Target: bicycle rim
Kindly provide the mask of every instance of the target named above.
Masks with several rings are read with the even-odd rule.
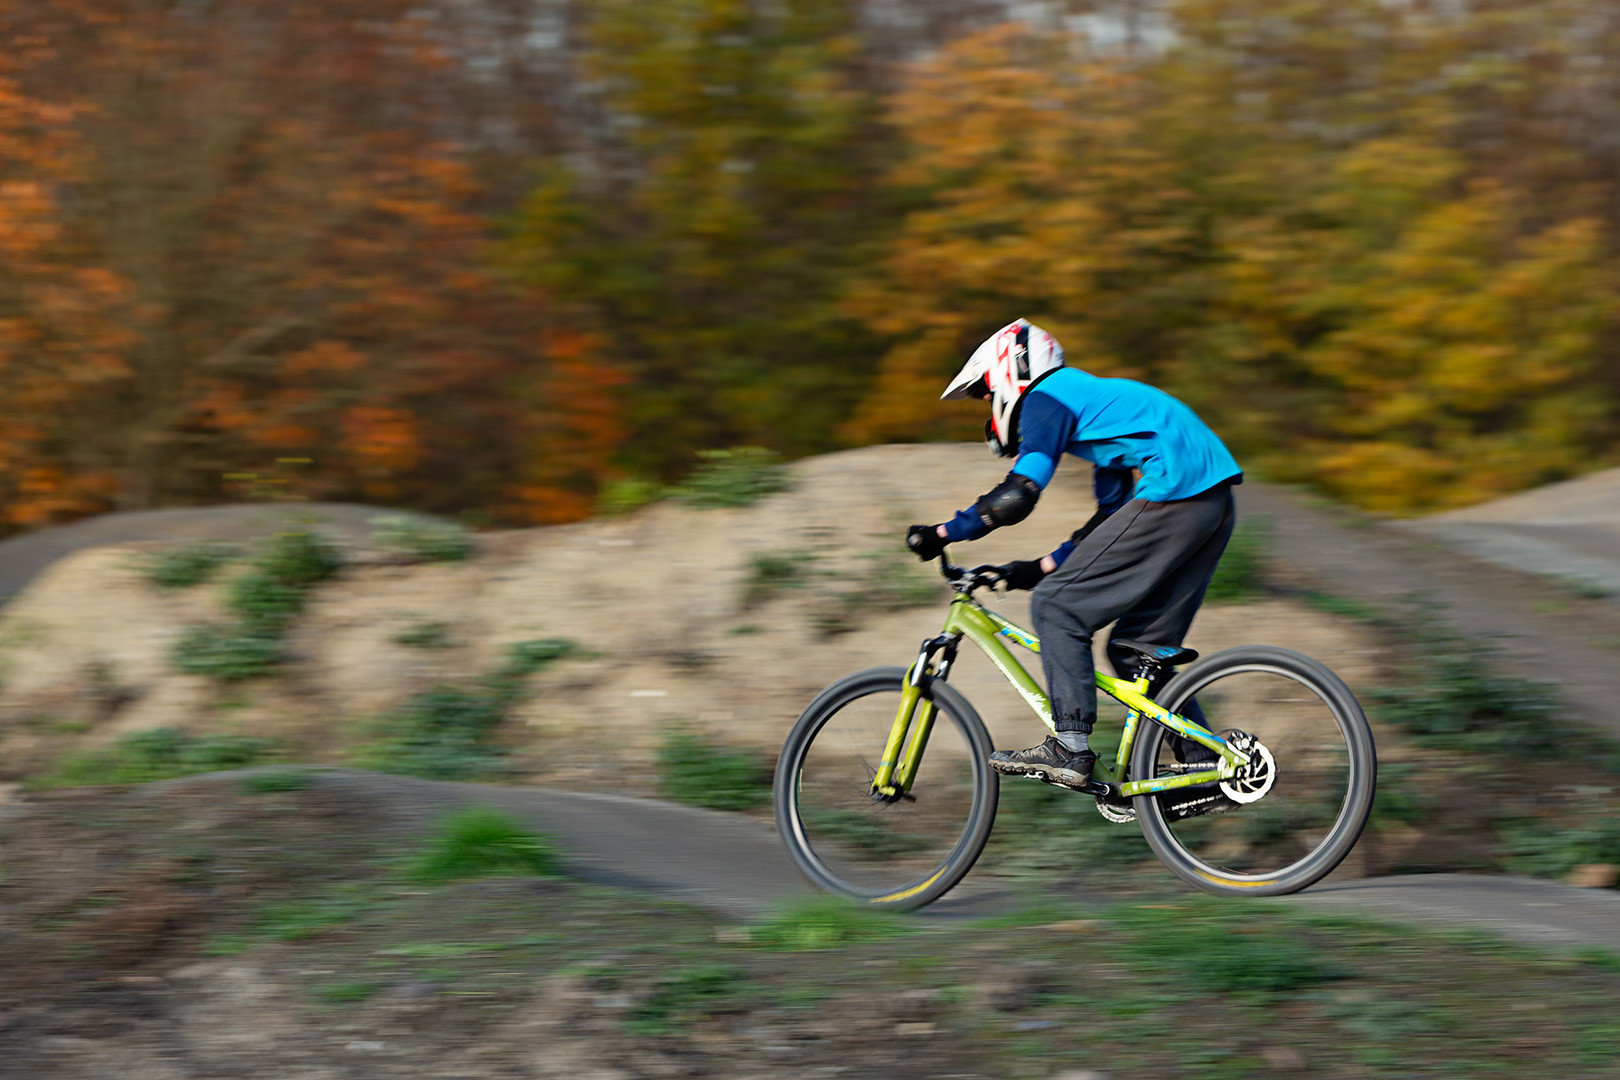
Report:
[[[1176,794],[1136,798],[1137,817],[1153,851],[1180,877],[1209,891],[1247,895],[1272,895],[1296,891],[1316,882],[1340,863],[1359,837],[1370,809],[1376,770],[1371,734],[1358,704],[1343,683],[1318,663],[1288,650],[1254,647],[1222,653],[1188,668],[1168,686],[1161,703],[1179,714],[1196,698],[1212,731],[1253,735],[1270,754],[1274,779],[1253,802],[1255,784],[1205,785]],[[1176,774],[1178,740],[1163,727],[1149,725],[1133,758],[1133,776]],[[1188,799],[1210,799],[1196,810],[1219,809],[1183,817]]]
[[[959,695],[940,684],[931,692],[938,711],[909,799],[890,801],[872,798],[871,783],[899,704],[904,671],[894,668],[861,673],[830,688],[806,711],[784,751],[777,778],[777,817],[783,838],[800,869],[822,888],[870,904],[898,908],[918,907],[942,895],[968,871],[986,841],[996,806],[995,776],[984,763],[989,746],[982,724]]]

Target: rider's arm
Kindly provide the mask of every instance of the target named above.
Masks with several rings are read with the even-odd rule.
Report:
[[[1021,403],[1019,422],[1019,455],[1014,466],[1001,483],[983,496],[971,507],[958,512],[951,520],[939,526],[939,536],[952,542],[976,539],[1004,524],[1014,524],[1028,516],[1046,485],[1050,482],[1059,458],[1070,440],[1076,423],[1074,414],[1048,394],[1032,390]]]

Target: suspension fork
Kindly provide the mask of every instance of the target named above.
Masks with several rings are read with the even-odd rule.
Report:
[[[887,799],[908,798],[937,714],[936,703],[925,693],[934,680],[946,680],[963,634],[956,632],[923,641],[916,660],[907,673],[897,714],[884,748],[871,788],[873,797]],[[908,730],[912,736],[907,744]]]

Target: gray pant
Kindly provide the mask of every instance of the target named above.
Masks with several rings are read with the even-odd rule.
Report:
[[[1096,693],[1092,655],[1092,636],[1111,622],[1116,622],[1112,637],[1180,647],[1233,530],[1236,512],[1229,484],[1224,483],[1191,498],[1169,502],[1129,501],[1080,543],[1060,568],[1045,578],[1032,593],[1031,614],[1034,629],[1041,640],[1041,656],[1057,731],[1090,733],[1096,718]],[[1134,672],[1133,655],[1110,650],[1108,657],[1122,677]]]

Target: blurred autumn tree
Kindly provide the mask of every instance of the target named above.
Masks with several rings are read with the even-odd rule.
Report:
[[[1307,0],[1263,13],[1248,0],[1185,0],[1171,9],[1177,40],[1158,55],[1102,55],[1082,42],[1006,26],[969,37],[919,65],[894,101],[893,120],[910,155],[887,181],[927,192],[882,263],[850,290],[847,306],[894,340],[873,390],[843,431],[852,441],[922,437],[967,430],[931,400],[964,353],[1005,318],[1022,313],[1055,331],[1078,366],[1156,381],[1198,407],[1248,461],[1273,476],[1310,482],[1363,505],[1396,512],[1464,503],[1578,472],[1610,454],[1615,428],[1616,215],[1620,185],[1597,117],[1616,117],[1614,88],[1582,75],[1616,50],[1616,19],[1595,3],[1571,0],[1559,6],[1591,35],[1571,37],[1567,24],[1542,24],[1511,5],[1441,6]]]
[[[176,5],[127,0],[54,0],[8,6],[2,22],[8,39],[27,43],[18,60],[18,82],[71,118],[71,165],[32,174],[55,193],[51,220],[82,270],[80,280],[53,285],[49,303],[76,305],[106,322],[89,376],[60,380],[52,400],[35,404],[17,394],[18,368],[0,369],[5,431],[35,429],[35,443],[63,476],[63,492],[8,502],[8,519],[21,523],[48,513],[112,506],[135,508],[218,498],[231,490],[229,475],[297,473],[302,496],[362,498],[446,510],[498,504],[533,435],[502,392],[539,348],[540,323],[488,270],[485,219],[471,212],[479,184],[446,136],[449,58],[412,4],[383,0]],[[308,468],[277,468],[284,458],[308,458]],[[30,266],[17,275],[36,284],[48,280]],[[34,300],[34,318],[45,318],[46,300]]]
[[[590,4],[575,61],[601,120],[588,143],[549,163],[549,173],[518,214],[507,248],[511,263],[599,343],[578,384],[590,390],[607,378],[619,379],[624,439],[614,464],[631,475],[670,478],[701,448],[748,442],[798,454],[830,448],[832,432],[866,384],[875,339],[838,308],[837,296],[883,230],[882,196],[873,189],[889,146],[873,123],[874,104],[851,0],[787,0],[771,6],[744,0],[603,0]]]
[[[671,480],[706,447],[759,443],[793,455],[879,440],[972,436],[982,419],[974,406],[941,406],[937,391],[978,340],[1020,314],[1056,331],[1076,365],[1160,383],[1201,410],[1253,469],[1394,513],[1465,503],[1612,461],[1620,427],[1620,10],[1607,0],[1409,0],[1074,0],[1019,8],[1053,16],[1044,26],[993,25],[998,0],[474,0],[215,0],[11,0],[0,12],[0,414],[0,530],[91,512],[240,497],[232,476],[295,473],[297,495],[376,501],[516,522],[580,518],[612,480]]]

